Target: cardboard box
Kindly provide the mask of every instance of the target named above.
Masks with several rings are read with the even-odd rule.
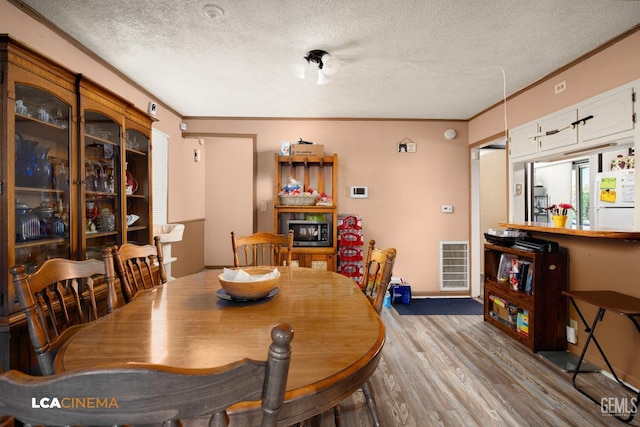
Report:
[[[492,311],[499,317],[505,320],[507,320],[509,316],[508,308],[501,306],[497,304],[493,304]]]
[[[324,146],[317,144],[292,144],[290,147],[290,156],[324,156]]]

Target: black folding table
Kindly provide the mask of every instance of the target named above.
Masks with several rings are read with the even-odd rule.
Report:
[[[588,347],[592,341],[593,342],[603,358],[610,372],[617,382],[624,388],[632,393],[636,394],[635,401],[629,406],[631,409],[626,417],[613,413],[611,415],[624,422],[628,423],[632,421],[636,414],[638,405],[640,405],[640,392],[633,389],[626,384],[618,377],[599,343],[594,335],[597,324],[602,321],[605,313],[608,310],[612,312],[629,318],[640,334],[640,298],[634,297],[613,291],[563,291],[562,293],[568,297],[582,321],[589,335],[585,343],[572,378],[574,388],[597,404],[601,406],[601,401],[588,394],[576,385],[576,379]],[[590,327],[577,305],[575,301],[581,301],[596,306],[598,309],[595,317]]]

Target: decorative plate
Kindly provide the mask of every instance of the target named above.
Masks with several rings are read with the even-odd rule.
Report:
[[[271,298],[277,294],[278,294],[280,288],[276,287],[268,294],[268,295],[262,298],[254,299],[238,299],[233,297],[227,293],[224,289],[220,289],[216,292],[216,296],[221,299],[229,301],[240,301],[238,302],[247,301],[254,301],[265,300]]]

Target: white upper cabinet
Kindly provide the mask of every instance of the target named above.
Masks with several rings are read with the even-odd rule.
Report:
[[[534,122],[520,126],[509,131],[509,150],[511,158],[521,160],[537,155],[538,151],[538,142],[536,137],[534,136],[538,134],[538,124]]]
[[[577,129],[572,124],[577,120],[578,114],[577,109],[572,109],[568,111],[556,113],[539,121],[539,128],[541,136],[539,137],[540,145],[540,151],[544,152],[561,148],[573,146],[578,144]]]
[[[583,103],[579,107],[579,114],[580,120],[593,115],[593,118],[587,120],[581,125],[579,130],[581,143],[587,143],[589,144],[614,139],[627,137],[626,133],[634,130],[634,89],[632,85],[626,85],[622,87],[595,97]]]
[[[623,144],[640,143],[640,130],[637,125],[636,106],[637,91],[640,87],[640,80],[639,79],[549,115],[510,130],[510,157],[512,162],[557,160],[581,153],[585,153]]]

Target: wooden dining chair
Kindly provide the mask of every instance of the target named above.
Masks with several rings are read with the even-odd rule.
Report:
[[[18,299],[27,321],[30,340],[35,351],[37,362],[43,376],[53,374],[53,361],[61,345],[84,324],[97,319],[99,314],[94,285],[96,276],[103,276],[107,286],[107,312],[112,312],[117,304],[117,296],[114,286],[115,275],[111,250],[107,248],[103,253],[104,261],[93,260],[77,261],[65,259],[51,259],[44,262],[35,272],[28,274],[24,265],[16,265],[10,269]]]
[[[364,270],[360,286],[365,295],[377,313],[381,313],[385,296],[390,283],[397,252],[395,248],[390,248],[383,250],[375,248],[375,240],[371,239],[369,242],[367,252],[364,263]],[[365,399],[374,427],[381,426],[377,412],[374,395],[370,382],[366,381],[361,389],[364,395]],[[334,408],[334,417],[336,426],[341,426],[340,415],[340,407],[339,405]]]
[[[234,230],[231,233],[231,237],[234,260],[234,267],[266,265],[269,266],[291,265],[291,257],[293,245],[293,232],[291,229],[288,235],[283,235],[266,232],[258,232],[248,236],[237,236]]]
[[[51,425],[127,425],[163,423],[167,425],[176,424],[181,420],[210,416],[209,427],[229,426],[229,419],[225,409],[238,402],[262,400],[262,427],[275,427],[280,409],[283,404],[290,361],[293,330],[288,324],[281,323],[274,326],[270,333],[272,339],[266,362],[244,359],[222,367],[213,368],[191,369],[136,363],[98,366],[94,368],[64,372],[46,377],[35,377],[13,370],[0,375],[0,414],[7,414],[26,424]]]
[[[117,276],[120,281],[122,295],[126,303],[130,302],[140,291],[154,288],[167,282],[167,277],[162,249],[160,239],[157,235],[154,239],[154,245],[144,245],[142,246],[131,243],[126,243],[118,247],[114,247],[114,262]]]
[[[378,314],[381,313],[383,303],[391,278],[397,252],[395,248],[390,248],[383,250],[375,248],[375,240],[369,240],[367,252],[364,263],[364,270],[360,287]]]
[[[0,427],[14,427],[15,423],[15,421],[13,417],[6,415],[0,415]],[[0,375],[3,373],[2,366],[0,366]]]

